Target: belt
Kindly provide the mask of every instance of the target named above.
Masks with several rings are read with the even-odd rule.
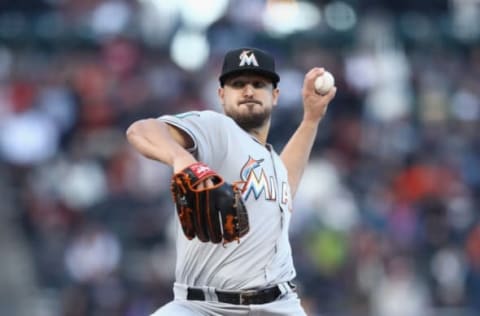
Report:
[[[236,292],[215,290],[215,293],[217,297],[219,302],[240,305],[266,304],[275,301],[282,293],[279,285],[259,290],[249,290]],[[200,288],[189,287],[187,290],[187,300],[194,300],[205,301],[206,299],[204,291]],[[290,289],[294,291],[296,287],[293,283],[287,282]]]

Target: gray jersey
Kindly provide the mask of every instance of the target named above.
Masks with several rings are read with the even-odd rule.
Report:
[[[189,112],[174,116],[163,116],[159,119],[186,132],[194,140],[194,147],[190,149],[197,159],[205,163],[217,172],[229,183],[241,181],[244,201],[249,214],[250,232],[238,242],[233,242],[226,245],[200,242],[197,238],[189,240],[185,237],[177,219],[177,249],[176,282],[193,286],[209,286],[224,289],[236,290],[263,287],[293,279],[295,275],[288,235],[288,229],[291,215],[290,211],[292,203],[286,168],[271,146],[264,146],[237,125],[231,118],[213,111],[201,111],[199,112]]]

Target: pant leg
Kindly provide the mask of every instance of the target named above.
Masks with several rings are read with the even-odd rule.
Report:
[[[254,316],[307,316],[300,303],[300,301],[296,292],[289,292],[283,295],[277,300],[270,303],[259,305],[238,305],[207,301],[200,301],[186,300],[186,286],[175,284],[174,290],[175,300],[162,307],[150,316],[168,316],[172,315],[189,316],[245,316],[249,315]]]
[[[151,316],[219,316],[223,316],[227,315],[232,316],[245,316],[249,315],[249,306],[237,305],[222,303],[218,302],[198,301],[174,300],[155,311]]]
[[[170,316],[174,315],[189,316],[198,316],[205,315],[200,312],[196,311],[189,307],[187,302],[182,301],[178,300],[175,300],[161,307],[150,316]]]
[[[251,315],[260,316],[307,316],[307,315],[300,303],[300,300],[296,292],[292,292],[286,294],[282,297],[275,301],[267,304],[257,305],[250,305],[252,311]]]

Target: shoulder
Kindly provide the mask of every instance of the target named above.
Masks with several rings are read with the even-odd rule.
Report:
[[[183,131],[193,138],[193,135],[204,135],[207,139],[209,135],[215,135],[215,137],[224,136],[233,132],[240,128],[235,122],[234,120],[222,113],[209,110],[203,111],[191,111],[180,113],[160,116],[158,119]]]
[[[204,125],[205,127],[210,128],[216,129],[217,128],[232,127],[234,128],[238,126],[234,120],[228,116],[222,113],[210,110],[206,110],[202,111],[194,111],[186,112],[174,115],[168,116],[166,117],[173,117],[179,120],[196,121],[200,124]]]
[[[206,110],[204,111],[200,111],[196,112],[199,113],[199,116],[203,117],[206,119],[210,119],[218,122],[222,122],[235,123],[230,117],[222,113],[210,110]]]
[[[218,120],[226,120],[231,119],[225,115],[221,113],[210,110],[205,110],[203,111],[192,111],[184,112],[176,114],[171,114],[160,116],[159,119],[164,120],[178,119],[181,120]]]

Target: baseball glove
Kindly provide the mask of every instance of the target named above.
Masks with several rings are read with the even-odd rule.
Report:
[[[196,237],[203,242],[226,243],[238,240],[249,231],[249,224],[247,211],[242,200],[240,189],[233,185],[226,183],[223,178],[204,163],[194,163],[183,170],[173,175],[171,182],[171,190],[183,231],[186,237],[190,240]],[[196,186],[209,178],[213,182],[213,186],[207,188],[199,189]]]

